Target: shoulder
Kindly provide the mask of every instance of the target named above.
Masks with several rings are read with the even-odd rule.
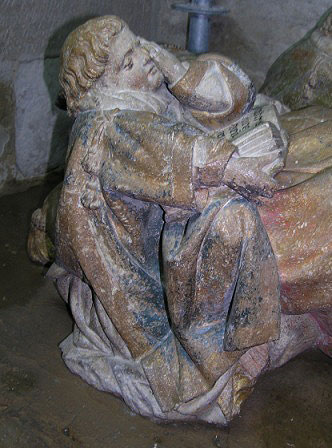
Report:
[[[73,126],[71,134],[71,139],[73,143],[78,140],[84,145],[91,143],[91,140],[101,127],[102,128],[106,126],[107,120],[103,111],[88,111],[79,114],[76,119]]]

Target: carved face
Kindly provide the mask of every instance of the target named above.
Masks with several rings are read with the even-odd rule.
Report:
[[[142,47],[138,38],[125,26],[112,43],[111,54],[103,77],[104,82],[108,82],[120,89],[126,89],[150,91],[154,91],[160,87],[164,80],[163,74],[160,71],[150,57],[148,52]]]

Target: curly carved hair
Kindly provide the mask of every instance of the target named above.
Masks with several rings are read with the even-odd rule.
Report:
[[[62,48],[60,59],[60,67],[59,80],[65,95],[69,115],[76,115],[79,110],[80,102],[94,82],[104,73],[106,65],[110,56],[110,50],[112,39],[119,34],[122,29],[126,26],[126,23],[116,16],[104,16],[89,20],[69,34]]]

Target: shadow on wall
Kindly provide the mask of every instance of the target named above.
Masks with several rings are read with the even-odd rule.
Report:
[[[261,67],[259,50],[253,40],[252,40],[246,36],[238,23],[231,15],[221,16],[213,17],[211,25],[211,38],[209,47],[209,51],[219,53],[228,57],[238,64],[250,77],[256,86],[260,85],[264,78],[265,72],[257,68]]]
[[[83,16],[69,21],[56,30],[51,36],[44,54],[43,78],[48,91],[49,98],[51,121],[52,125],[47,130],[49,134],[49,146],[48,157],[44,169],[46,176],[44,183],[45,187],[42,192],[41,201],[45,200],[45,196],[49,191],[51,185],[62,181],[63,171],[70,133],[73,123],[73,119],[68,116],[66,111],[59,109],[56,104],[61,88],[58,79],[60,64],[60,53],[64,42],[69,33],[82,24],[95,16]],[[39,122],[38,126],[44,125]]]
[[[69,33],[82,24],[94,16],[83,16],[85,17],[76,18],[66,23],[58,29],[53,34],[50,38],[44,56],[44,66],[43,77],[49,93],[52,114],[56,115],[56,119],[53,127],[50,150],[47,166],[47,171],[51,170],[63,163],[67,148],[70,130],[74,121],[68,116],[66,112],[61,110],[56,106],[57,98],[60,92],[60,85],[58,79],[60,64],[60,53],[64,42]]]
[[[0,82],[0,190],[5,183],[11,181],[12,183],[15,176],[15,134],[15,112],[14,114],[15,106],[15,101],[11,84]]]

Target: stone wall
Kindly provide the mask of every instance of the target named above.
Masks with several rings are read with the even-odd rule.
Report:
[[[0,32],[1,50],[0,57],[0,193],[8,191],[8,186],[17,185],[17,181],[29,181],[39,179],[48,171],[54,170],[63,163],[71,122],[64,113],[57,110],[54,104],[58,91],[57,75],[59,66],[59,52],[66,35],[79,24],[96,15],[115,14],[126,20],[134,32],[149,39],[185,47],[187,15],[169,8],[176,0],[1,0]],[[308,31],[330,5],[330,0],[280,0],[276,2],[261,0],[217,0],[232,11],[228,16],[213,19],[212,28],[211,50],[223,53],[238,61],[259,86],[262,82],[267,70],[276,57]]]
[[[64,41],[69,32],[88,19],[97,15],[116,14],[125,19],[135,31],[150,38],[151,19],[150,0],[2,0],[1,5],[0,28],[0,41],[6,44],[1,45],[0,64],[0,191],[5,192],[15,187],[18,181],[40,179],[46,172],[54,169],[63,164],[71,121],[64,112],[59,111],[54,105],[58,92],[59,52]]]
[[[215,0],[215,3],[230,10],[228,15],[212,18],[210,51],[217,51],[230,57],[237,62],[251,76],[258,88],[263,82],[267,71],[276,58],[290,46],[305,35],[316,23],[326,10],[332,6],[331,0]],[[186,27],[183,21],[184,14],[175,10],[169,15],[169,5],[176,2],[184,3],[190,0],[167,0],[161,2],[162,15],[160,14],[155,28],[159,30],[158,37],[161,41],[170,42],[181,46],[185,45]]]

